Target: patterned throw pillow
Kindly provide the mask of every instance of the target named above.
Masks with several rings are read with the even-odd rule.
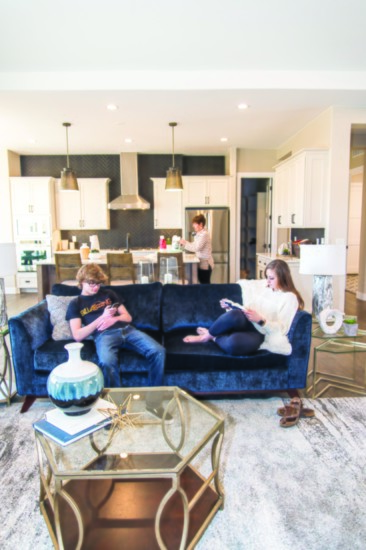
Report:
[[[53,326],[52,338],[57,341],[58,340],[68,340],[73,339],[69,323],[65,318],[68,306],[71,300],[75,299],[75,296],[62,296],[46,295],[47,304],[50,315],[51,323]]]

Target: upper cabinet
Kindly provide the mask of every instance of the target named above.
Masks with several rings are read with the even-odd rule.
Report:
[[[109,201],[109,190],[108,185],[111,180],[104,178],[78,178],[79,191],[60,191],[58,182],[56,182],[56,202],[57,226],[59,230],[78,229],[92,230],[97,229],[110,229],[110,212],[107,206]]]
[[[231,180],[230,176],[207,176],[197,177],[185,176],[183,179],[183,184],[184,188],[183,193],[183,202],[185,207],[197,206],[201,207],[226,206],[230,206],[230,198]]]
[[[11,186],[12,210],[14,217],[27,216],[48,216],[54,214],[54,179],[49,177],[14,177],[10,178]]]
[[[154,178],[152,179],[154,186],[154,229],[169,229],[182,228],[182,191],[165,191],[165,186],[166,180],[162,178]]]
[[[37,239],[50,240],[56,227],[55,201],[54,190],[55,179],[49,177],[10,177],[12,213],[14,236],[15,240],[32,239],[39,240]]]
[[[326,221],[328,189],[328,152],[324,150],[304,150],[278,165],[275,169],[274,196],[274,224],[279,228],[303,227],[308,228],[326,227]]]

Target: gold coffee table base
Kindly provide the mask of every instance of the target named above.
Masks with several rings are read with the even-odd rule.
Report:
[[[155,530],[155,518],[161,503],[172,487],[172,480],[162,478],[160,479],[132,480],[81,480],[69,481],[64,488],[80,510],[84,530],[83,542],[81,548],[90,550],[126,548],[130,550],[159,550]],[[221,499],[213,489],[206,487],[201,497],[189,513],[189,524],[186,548],[192,548],[213,516],[222,505]],[[184,525],[184,509],[180,495],[175,491],[162,512],[160,520],[160,533],[165,547],[170,550],[179,549]],[[77,520],[71,508],[65,500],[60,497],[59,508],[61,528],[65,550],[74,550],[77,546],[79,534]],[[193,468],[187,467],[181,475],[181,486],[189,502],[202,487],[204,481]],[[54,513],[47,497],[43,502],[41,508],[47,522],[54,530],[55,526]],[[57,548],[57,542],[54,538],[54,543]]]

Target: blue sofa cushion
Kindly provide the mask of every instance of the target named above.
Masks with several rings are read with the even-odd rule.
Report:
[[[197,326],[209,327],[224,311],[220,306],[219,302],[223,297],[242,304],[242,293],[240,285],[236,284],[211,284],[205,285],[204,289],[201,285],[164,285],[162,293],[162,329],[165,334],[179,329],[190,328],[196,329]],[[204,300],[201,298],[204,292]]]
[[[72,341],[56,341],[49,339],[35,351],[34,358],[34,371],[39,374],[47,375],[58,365],[68,360],[68,353],[64,346]],[[122,373],[145,373],[149,371],[148,362],[145,358],[130,350],[124,349],[119,352],[119,357],[120,369]],[[84,346],[81,350],[81,358],[92,362],[98,365],[98,360],[94,342],[90,340],[83,342]]]
[[[164,345],[167,351],[166,364],[165,372],[176,372],[180,371],[185,372],[198,371],[205,372],[234,370],[238,371],[255,369],[288,368],[287,356],[271,353],[265,350],[260,350],[251,355],[241,356],[231,356],[222,351],[214,342],[210,342],[201,344],[188,344],[183,342],[183,337],[189,333],[186,329],[183,331],[177,331],[166,334],[164,338]]]
[[[154,283],[141,285],[141,284],[105,286],[105,288],[113,290],[132,316],[132,324],[137,328],[144,331],[153,331],[160,332],[161,301],[162,289],[162,285],[159,281]],[[52,294],[59,296],[78,296],[81,291],[78,287],[62,284],[55,284],[52,288]]]
[[[34,359],[34,368],[36,372],[48,373],[58,365],[67,361],[69,356],[67,351],[64,346],[69,343],[73,342],[73,340],[64,340],[54,341],[53,339],[49,339],[41,346],[35,350]],[[82,342],[84,344],[81,350],[81,358],[84,360],[88,360],[97,363],[97,356],[95,350],[95,346],[93,340],[86,340]]]

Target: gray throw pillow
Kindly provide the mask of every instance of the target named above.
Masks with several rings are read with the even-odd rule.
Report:
[[[65,319],[68,306],[73,299],[75,299],[75,296],[62,296],[46,295],[47,304],[50,315],[51,323],[53,327],[52,338],[57,341],[60,340],[72,340],[73,338],[70,328],[69,322]]]

